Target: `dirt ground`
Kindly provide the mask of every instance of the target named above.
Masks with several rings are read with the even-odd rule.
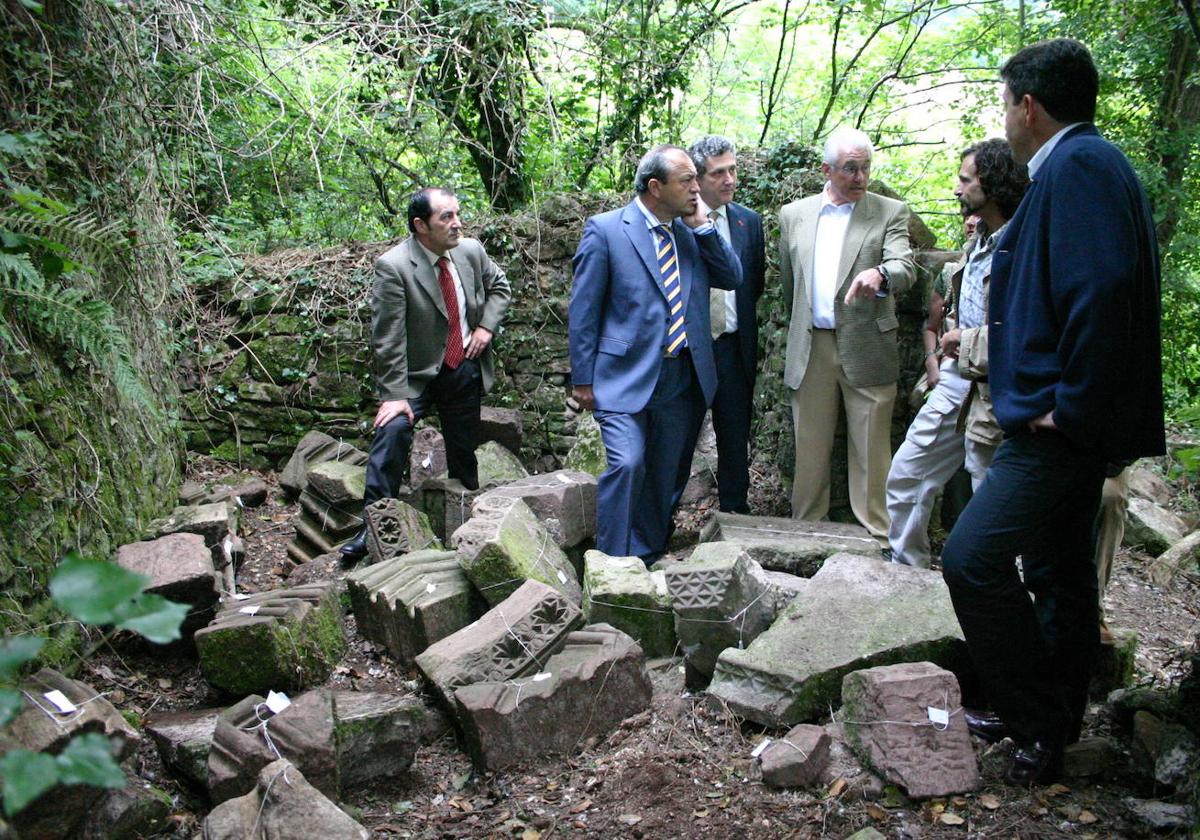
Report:
[[[1021,791],[1001,783],[1004,754],[977,741],[984,783],[971,795],[911,802],[891,789],[874,802],[861,797],[856,786],[842,779],[820,790],[777,791],[763,786],[751,752],[768,733],[684,690],[679,661],[652,662],[653,706],[570,758],[555,758],[503,772],[477,774],[451,734],[419,750],[409,773],[350,793],[342,806],[380,838],[665,838],[842,838],[870,825],[889,838],[1095,838],[1164,836],[1130,821],[1120,801],[1127,796],[1170,799],[1170,795],[1128,772],[1123,758],[1104,779]],[[1177,684],[1188,647],[1200,631],[1198,580],[1179,575],[1165,590],[1149,583],[1145,574],[1148,557],[1122,550],[1106,600],[1110,627],[1138,633],[1137,683],[1161,687]],[[106,647],[84,665],[78,676],[108,695],[117,707],[144,717],[154,712],[228,704],[203,681],[195,658],[178,652],[162,653],[129,643]],[[274,473],[263,473],[273,492],[267,505],[242,513],[247,559],[238,578],[239,591],[252,592],[284,587],[289,566],[285,551],[296,506],[282,503]],[[350,653],[327,683],[334,688],[419,693],[423,690],[415,668],[397,663],[356,634],[353,616],[346,616]],[[136,759],[140,775],[171,794],[176,805],[167,837],[197,837],[208,806],[201,792],[184,787],[164,770],[153,745],[146,743]],[[1100,705],[1089,711],[1086,734],[1110,734],[1124,746],[1128,741]],[[193,458],[189,477],[204,482],[224,476],[229,469],[208,459]],[[695,530],[705,510],[682,511],[681,531]],[[1193,503],[1182,493],[1180,506]]]

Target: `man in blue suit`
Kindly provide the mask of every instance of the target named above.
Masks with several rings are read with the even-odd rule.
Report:
[[[709,209],[708,215],[722,238],[731,245],[741,264],[743,282],[736,290],[712,289],[710,293],[710,322],[717,376],[717,390],[712,403],[712,416],[717,446],[718,507],[725,512],[748,513],[749,451],[753,393],[757,367],[757,324],[756,305],[764,286],[765,249],[761,215],[733,201],[737,178],[735,146],[726,138],[709,135],[695,142],[688,150],[698,174],[702,200]],[[690,473],[690,457],[686,457],[675,489],[680,496]],[[699,434],[699,422],[691,438],[690,453]]]
[[[585,408],[594,411],[606,450],[608,469],[599,477],[597,504],[597,549],[611,556],[639,556],[649,565],[665,550],[671,523],[674,482],[687,451],[689,432],[716,392],[717,376],[710,334],[709,287],[735,288],[741,283],[741,268],[736,256],[716,231],[699,200],[700,188],[694,164],[682,147],[663,145],[653,149],[640,160],[635,179],[636,198],[626,207],[589,218],[572,264],[574,276],[569,309],[569,340],[574,398]]]
[[[984,737],[1012,736],[1017,746],[1005,775],[1009,782],[1024,786],[1050,781],[1060,772],[1064,746],[1078,739],[1099,635],[1096,570],[1093,565],[1094,524],[1107,464],[1165,452],[1161,372],[1159,260],[1150,209],[1144,191],[1123,153],[1100,137],[1093,125],[1099,76],[1086,47],[1074,40],[1054,39],[1023,48],[1001,68],[1007,137],[1017,163],[1027,163],[1031,185],[999,242],[993,259],[988,316],[990,385],[995,415],[1005,436],[986,477],[955,526],[943,553],[944,576],[983,688],[998,717],[966,722]]]

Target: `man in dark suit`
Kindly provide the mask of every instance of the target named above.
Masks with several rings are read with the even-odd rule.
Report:
[[[1139,181],[1122,152],[1100,137],[1093,125],[1099,77],[1088,50],[1075,40],[1057,39],[1024,47],[1001,68],[1007,137],[1017,162],[1027,163],[1031,185],[1000,241],[992,264],[989,313],[989,381],[995,416],[1005,436],[986,477],[954,528],[943,553],[944,576],[987,697],[998,716],[976,731],[989,736],[1011,735],[1017,744],[1005,778],[1022,786],[1048,782],[1060,772],[1064,746],[1079,737],[1098,637],[1097,580],[1093,560],[1094,523],[1107,464],[1165,452],[1161,373],[1159,260],[1149,205]]]
[[[377,387],[381,403],[374,420],[374,433],[367,467],[364,506],[396,494],[407,466],[415,423],[436,407],[445,440],[448,474],[470,490],[479,487],[475,448],[478,442],[481,396],[491,387],[493,375],[491,340],[503,317],[510,298],[509,282],[478,241],[463,237],[458,199],[448,189],[424,188],[412,196],[407,213],[410,236],[381,256],[376,263],[373,290],[373,345]],[[358,560],[366,553],[366,526],[339,550],[349,560]]]
[[[687,150],[697,170],[701,197],[718,232],[738,256],[742,271],[742,283],[735,291],[717,288],[710,290],[710,323],[717,374],[717,390],[711,405],[718,456],[717,481],[719,509],[725,512],[748,513],[749,449],[753,394],[757,367],[757,327],[756,304],[763,291],[765,258],[763,229],[760,214],[732,201],[737,184],[736,151],[728,139],[709,135],[697,141]],[[690,457],[685,457],[676,490],[680,495],[690,472]],[[691,438],[690,452],[699,433],[698,424]]]
[[[574,398],[585,408],[593,410],[605,445],[608,467],[599,479],[597,502],[597,549],[611,556],[640,556],[649,566],[665,549],[671,521],[673,486],[686,450],[688,431],[716,393],[717,377],[710,334],[709,287],[735,288],[742,282],[739,261],[700,207],[696,168],[683,148],[663,145],[643,156],[635,178],[636,199],[624,208],[590,217],[572,263],[574,275],[569,308],[569,340]]]

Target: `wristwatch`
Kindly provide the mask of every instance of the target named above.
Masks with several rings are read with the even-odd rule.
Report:
[[[882,277],[882,282],[879,291],[882,293],[886,293],[890,291],[890,276],[888,271],[885,266],[881,264],[875,267]]]

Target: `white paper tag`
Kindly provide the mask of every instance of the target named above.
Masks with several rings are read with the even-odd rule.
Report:
[[[432,455],[427,455],[425,459],[421,462],[421,466],[426,469],[430,468],[432,464]]]
[[[270,690],[266,699],[265,704],[274,714],[278,714],[291,705],[290,698],[284,693]]]
[[[557,475],[557,479],[561,482],[565,484],[574,484],[573,479],[564,474],[560,473]]]
[[[435,583],[428,583],[425,589],[426,593],[432,594],[436,591],[437,587]]]
[[[232,559],[233,553],[233,545],[231,537],[226,537],[222,545],[224,553],[227,558]]]
[[[245,600],[251,597],[249,594],[241,593],[235,593],[231,596],[236,600]]]
[[[567,577],[563,571],[559,570],[557,573],[557,576],[561,584],[567,584]]]
[[[257,614],[260,609],[260,605],[249,605],[240,608],[238,612],[252,616]]]
[[[541,672],[533,676],[532,681],[537,682],[543,681],[551,678],[553,673],[547,672]]]
[[[59,690],[53,690],[42,694],[48,701],[58,708],[61,713],[66,714],[76,711],[77,706],[70,700]]]
[[[765,738],[757,744],[751,754],[752,758],[757,758],[763,753],[766,748],[773,740],[769,738]]]
[[[949,726],[949,714],[947,710],[929,706],[927,709],[929,719],[934,725],[941,726]]]

